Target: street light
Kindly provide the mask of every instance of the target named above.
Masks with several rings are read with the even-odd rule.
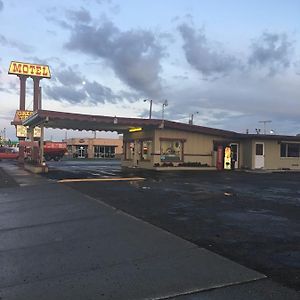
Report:
[[[197,112],[191,114],[191,119],[190,117],[189,124],[192,125],[193,125],[194,114],[199,114],[198,110]]]
[[[162,105],[162,119],[164,122],[164,111],[166,106],[168,106],[168,102],[167,99],[165,99]]]
[[[143,100],[144,102],[149,101],[150,103],[149,118],[150,120],[152,116],[152,100],[150,99],[145,99]]]

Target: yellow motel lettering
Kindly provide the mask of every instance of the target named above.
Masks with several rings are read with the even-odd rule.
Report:
[[[26,111],[17,110],[16,113],[19,119],[22,121],[26,119],[32,115],[33,113],[33,111],[25,110]]]
[[[41,65],[28,63],[18,62],[13,61],[10,63],[9,72],[7,73],[12,74],[20,75],[35,76],[45,78],[51,78],[51,76],[49,66],[45,65]]]

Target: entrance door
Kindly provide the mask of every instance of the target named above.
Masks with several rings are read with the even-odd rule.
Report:
[[[85,146],[78,146],[77,151],[78,156],[76,157],[81,158],[86,158],[87,150],[87,146],[83,145]]]
[[[265,158],[264,151],[264,143],[255,143],[255,168],[258,169],[263,169],[264,167],[264,156]]]
[[[238,169],[239,164],[238,159],[239,161],[238,152],[238,144],[234,143],[232,143],[230,144],[231,148],[231,153],[232,159],[234,162],[234,169]]]

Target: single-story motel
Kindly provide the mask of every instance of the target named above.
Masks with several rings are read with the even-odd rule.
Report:
[[[33,128],[37,126],[48,128],[101,131],[116,131],[123,136],[123,145],[122,166],[127,167],[162,170],[169,169],[179,170],[184,169],[204,170],[211,169],[254,169],[277,170],[300,170],[300,136],[267,135],[263,134],[246,134],[165,120],[155,119],[128,118],[78,114],[41,110],[37,110],[21,124]]]

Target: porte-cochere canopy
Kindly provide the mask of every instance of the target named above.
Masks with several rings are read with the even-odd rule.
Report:
[[[124,133],[133,128],[140,127],[144,130],[149,129],[163,128],[170,129],[201,133],[205,134],[222,136],[232,138],[238,137],[240,135],[234,132],[200,126],[187,124],[165,120],[157,119],[129,118],[114,116],[109,116],[93,115],[70,113],[45,110],[38,110],[32,115],[22,122],[23,125],[33,127],[43,125],[47,128],[70,129],[76,130],[107,131],[116,131],[120,133]]]

